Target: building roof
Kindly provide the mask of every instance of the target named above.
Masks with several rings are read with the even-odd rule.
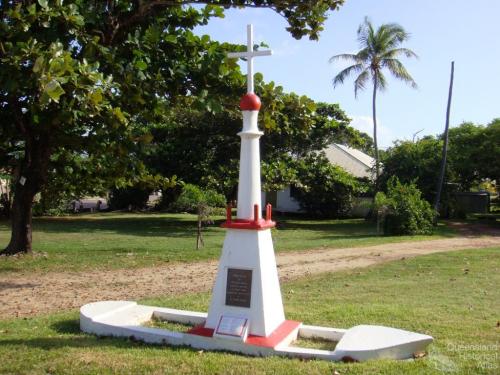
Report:
[[[356,177],[364,177],[371,178],[372,174],[371,170],[375,164],[375,159],[361,151],[350,147],[338,144],[332,144],[324,150],[328,159],[331,163],[339,166]]]

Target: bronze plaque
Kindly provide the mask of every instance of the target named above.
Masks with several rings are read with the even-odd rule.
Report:
[[[252,270],[237,269],[233,268],[228,268],[227,274],[226,295],[226,299],[225,304],[229,306],[234,306],[250,308],[251,298]]]

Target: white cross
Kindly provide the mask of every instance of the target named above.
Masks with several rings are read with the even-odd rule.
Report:
[[[253,58],[257,56],[265,56],[272,55],[272,50],[256,51],[253,50],[253,25],[249,24],[247,27],[247,51],[245,52],[227,53],[229,58],[247,58],[247,89],[248,93],[253,93],[254,91],[253,63]]]

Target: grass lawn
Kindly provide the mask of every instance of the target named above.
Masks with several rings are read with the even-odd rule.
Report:
[[[219,227],[222,218],[204,231],[205,247],[199,251],[195,250],[196,236],[196,216],[186,214],[154,214],[103,213],[53,218],[35,218],[33,238],[35,255],[14,259],[0,258],[0,272],[17,271],[81,270],[92,268],[127,268],[153,265],[161,262],[176,261],[188,261],[219,258],[222,246],[225,230]],[[438,227],[435,236],[407,236],[389,237],[377,236],[375,225],[359,219],[345,220],[308,220],[295,218],[277,217],[281,228],[272,230],[276,251],[301,250],[324,247],[337,248],[370,245],[393,242],[455,236],[455,231],[443,224]],[[6,247],[10,237],[10,230],[7,222],[3,221],[0,225],[0,248]]]
[[[427,356],[416,360],[398,361],[374,361],[344,364],[316,360],[304,361],[276,357],[264,358],[253,358],[227,353],[201,352],[187,348],[152,346],[120,339],[99,338],[79,332],[78,315],[76,311],[41,317],[0,321],[0,373],[69,373],[74,374],[137,373],[260,374],[332,374],[336,371],[341,374],[439,374],[445,372],[456,374],[500,374],[500,328],[497,323],[500,319],[500,248],[441,253],[403,260],[367,268],[305,278],[282,286],[287,318],[314,324],[345,328],[362,323],[387,325],[429,334],[435,338]],[[177,308],[206,311],[209,301],[209,293],[149,300],[142,302]]]

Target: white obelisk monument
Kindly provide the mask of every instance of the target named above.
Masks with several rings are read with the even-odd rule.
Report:
[[[253,57],[270,55],[272,51],[253,51],[252,25],[248,25],[248,47],[245,53],[229,53],[228,57],[248,59],[248,93],[241,98],[240,107],[243,113],[243,129],[238,134],[241,138],[237,217],[233,220],[230,206],[227,211],[227,220],[223,225],[227,230],[208,314],[204,313],[142,305],[129,301],[102,301],[83,305],[80,311],[80,328],[85,332],[108,336],[130,337],[150,343],[191,346],[195,348],[211,350],[226,350],[254,355],[278,355],[305,358],[358,361],[380,358],[406,359],[425,349],[434,339],[430,336],[382,326],[360,325],[347,329],[313,326],[285,319],[271,234],[271,228],[276,225],[271,219],[271,205],[266,205],[266,218],[261,218],[261,194],[259,140],[262,134],[257,125],[258,113],[261,105],[260,100],[253,92]],[[334,351],[289,346],[298,337],[315,337],[337,343]],[[186,332],[171,331],[140,325],[154,318],[195,326]]]
[[[242,97],[240,105],[243,115],[243,130],[237,134],[241,137],[241,148],[237,208],[237,218],[232,220],[230,208],[228,209],[227,220],[223,225],[227,230],[205,328],[214,330],[215,335],[219,334],[238,337],[244,341],[247,335],[267,337],[285,322],[283,307],[271,234],[271,228],[276,225],[271,219],[271,206],[266,206],[266,218],[261,218],[261,184],[259,139],[263,133],[258,128],[257,123],[258,115],[261,104],[259,97],[254,93],[253,68],[253,57],[271,55],[272,51],[253,51],[253,25],[247,25],[247,51],[242,53],[229,53],[227,57],[234,58],[244,57],[247,61],[247,94]]]

